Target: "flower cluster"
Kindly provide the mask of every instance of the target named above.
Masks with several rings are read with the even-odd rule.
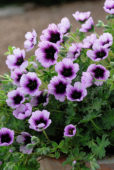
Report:
[[[94,31],[94,22],[91,16],[91,12],[82,12],[76,11],[73,15],[76,21],[80,21],[81,27],[78,31],[81,35],[83,34],[86,36],[81,40],[75,36],[77,35],[70,32],[71,26],[70,22],[68,18],[64,17],[59,24],[50,24],[46,29],[42,31],[39,42],[37,42],[37,34],[35,30],[26,33],[25,36],[24,49],[14,48],[11,54],[10,53],[7,57],[6,63],[11,72],[11,77],[13,86],[12,90],[8,92],[6,102],[8,106],[12,108],[12,115],[15,119],[19,119],[21,121],[25,120],[27,125],[29,125],[28,131],[19,132],[19,136],[16,136],[16,141],[20,146],[20,152],[26,154],[30,154],[34,151],[34,147],[28,148],[28,145],[34,145],[32,138],[32,133],[42,134],[42,133],[46,134],[45,130],[50,126],[54,126],[53,119],[53,112],[48,106],[50,102],[50,98],[53,98],[53,100],[57,100],[58,103],[65,102],[67,105],[72,102],[75,103],[79,103],[86,99],[88,94],[89,89],[94,88],[98,88],[104,84],[109,77],[110,73],[106,66],[102,65],[104,60],[108,57],[111,47],[113,43],[113,38],[111,33],[106,32],[99,36],[95,32],[91,33],[87,36],[84,34],[87,32]],[[7,146],[12,144],[14,140],[14,131],[7,128],[0,128],[0,146]],[[76,135],[76,127],[79,127],[72,121],[69,123],[64,124],[63,137],[72,139],[72,137]],[[114,14],[114,5],[113,0],[106,0],[104,7],[105,11],[111,14]],[[33,49],[36,44],[37,48],[35,51],[35,59],[31,61],[25,59],[26,52],[27,52]],[[84,56],[85,61],[82,62]]]

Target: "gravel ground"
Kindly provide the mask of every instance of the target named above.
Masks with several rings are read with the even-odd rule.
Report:
[[[7,51],[7,47],[10,45],[18,47],[23,48],[24,36],[27,31],[31,31],[33,28],[37,30],[38,35],[40,35],[42,30],[46,28],[47,27],[49,23],[59,23],[62,17],[67,16],[70,20],[75,29],[80,26],[73,18],[72,15],[76,10],[82,11],[86,11],[90,10],[94,19],[94,20],[96,24],[98,19],[103,20],[105,20],[105,15],[106,15],[102,7],[103,7],[104,0],[93,0],[89,1],[81,1],[65,4],[60,6],[42,7],[37,6],[37,7],[31,9],[25,8],[24,12],[20,13],[15,14],[13,11],[13,8],[16,12],[15,7],[11,8],[10,8],[13,13],[13,15],[0,16],[0,65],[0,74],[4,73],[8,71],[6,64],[5,65],[6,55],[5,57],[3,53]],[[31,55],[31,52],[28,54],[26,55]],[[97,31],[100,32],[100,30]]]

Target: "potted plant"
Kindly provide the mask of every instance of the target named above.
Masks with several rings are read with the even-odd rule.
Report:
[[[42,35],[37,40],[37,34],[35,30],[26,33],[24,45],[25,51],[18,48],[9,46],[5,55],[7,55],[6,64],[10,70],[10,74],[5,74],[0,76],[0,160],[0,168],[4,170],[18,170],[39,169],[40,167],[39,161],[47,157],[59,159],[61,157],[65,158],[63,165],[69,164],[72,166],[72,170],[94,170],[100,168],[96,160],[101,159],[107,155],[110,155],[114,140],[113,121],[113,112],[114,80],[113,71],[114,63],[114,45],[113,41],[114,33],[114,0],[106,0],[104,7],[105,11],[110,14],[107,17],[107,24],[105,24],[100,20],[96,26],[95,25],[90,12],[77,12],[73,14],[74,19],[81,23],[81,28],[72,33],[69,19],[64,17],[58,25],[54,24],[50,24],[46,29],[42,31]],[[28,60],[25,59],[25,52],[28,52],[34,48],[33,56],[28,57]],[[104,31],[100,36],[96,32],[96,27],[101,27]],[[88,161],[90,165],[90,169],[86,164]]]

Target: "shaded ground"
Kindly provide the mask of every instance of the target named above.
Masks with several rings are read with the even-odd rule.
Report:
[[[77,10],[82,11],[86,11],[90,10],[94,19],[95,23],[97,23],[97,20],[100,19],[105,20],[105,15],[106,15],[102,8],[104,3],[104,0],[100,0],[96,1],[94,0],[90,0],[92,1],[83,1],[70,3],[59,6],[45,7],[37,7],[33,10],[30,10],[23,13],[23,11],[21,15],[17,14],[12,16],[2,17],[0,17],[0,74],[4,73],[4,72],[8,71],[6,64],[5,65],[6,56],[3,55],[6,50],[7,52],[7,47],[10,45],[18,47],[23,48],[24,36],[27,31],[31,31],[33,28],[37,30],[38,35],[40,35],[42,30],[43,29],[47,27],[49,23],[59,23],[62,17],[63,17],[67,16],[70,20],[74,27],[74,31],[77,26],[79,27],[80,25],[73,19],[72,14],[73,13]]]

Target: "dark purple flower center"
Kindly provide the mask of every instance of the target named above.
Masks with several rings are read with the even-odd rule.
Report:
[[[25,112],[21,112],[21,114],[25,114]]]
[[[31,143],[31,136],[27,135],[26,134],[24,141],[25,146],[26,145],[30,143]]]
[[[112,6],[109,7],[108,5],[107,9],[111,10],[114,9],[114,5]]]
[[[40,119],[35,120],[35,124],[38,125],[42,123],[46,124],[48,122],[42,117],[40,117]]]
[[[24,60],[22,56],[18,58],[17,59],[16,65],[19,66],[24,62]]]
[[[73,135],[74,128],[70,128],[68,132],[70,134],[68,135]]]
[[[74,54],[74,56],[79,53],[77,52],[79,51],[76,51],[72,54]]]
[[[71,95],[71,98],[74,99],[80,99],[82,95],[82,92],[80,91],[74,90]]]
[[[58,32],[51,32],[51,34],[49,40],[50,42],[55,43],[59,41],[60,41],[60,33]]]
[[[103,46],[107,44],[109,44],[109,40],[106,41],[102,43]]]
[[[59,84],[56,84],[55,89],[56,87],[56,93],[59,94],[64,94],[66,90],[66,84],[62,83],[64,82],[59,82]]]
[[[19,82],[21,78],[22,74],[18,74],[17,77],[17,82]]]
[[[96,58],[101,58],[101,60],[104,56],[105,58],[106,52],[103,50],[96,52]]]
[[[56,52],[56,48],[55,50],[54,46],[50,45],[52,46],[49,46],[49,47],[45,49],[46,57],[46,59],[51,60],[55,60],[54,56]]]
[[[9,143],[11,140],[11,138],[9,134],[8,133],[6,134],[2,134],[1,137],[1,143],[6,143],[4,142]]]
[[[45,103],[47,98],[47,94],[42,93],[38,96],[37,97],[37,104]]]
[[[81,19],[81,17],[79,21],[82,23],[84,23],[87,19],[88,18]]]
[[[16,97],[15,95],[13,99],[15,104],[20,104],[20,103],[23,99],[23,97],[19,94],[16,95]]]
[[[31,91],[35,91],[33,90],[37,89],[38,83],[37,85],[37,80],[33,79],[35,80],[29,79],[27,86]]]
[[[99,67],[98,67],[93,70],[93,71],[95,75],[95,78],[103,78],[104,76],[104,74],[105,70]]]
[[[68,77],[72,76],[72,68],[71,67],[67,68],[64,67],[62,71],[61,72],[62,75],[66,77]]]

